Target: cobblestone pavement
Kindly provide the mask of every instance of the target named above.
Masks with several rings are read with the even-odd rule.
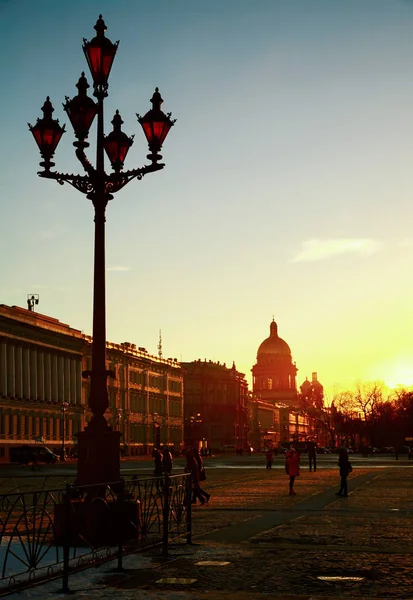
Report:
[[[244,472],[236,475],[208,472],[208,489],[213,495],[209,504],[193,509],[194,546],[173,546],[169,559],[162,559],[156,554],[139,554],[125,558],[125,572],[117,575],[110,564],[72,576],[70,582],[74,599],[98,597],[103,600],[116,596],[116,600],[205,600],[330,600],[334,599],[373,600],[378,599],[413,600],[413,471],[409,469],[367,469],[354,470],[349,480],[349,498],[338,498],[334,495],[338,478],[336,469],[312,473],[304,472],[296,485],[297,496],[288,497],[286,476],[281,472]],[[57,581],[13,595],[9,598],[61,598]],[[253,523],[257,531],[245,541],[232,543],[232,534],[238,530],[254,530]],[[278,526],[259,528],[275,519]]]

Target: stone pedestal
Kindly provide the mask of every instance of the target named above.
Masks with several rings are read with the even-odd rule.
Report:
[[[116,482],[120,480],[120,441],[121,433],[110,429],[95,429],[91,430],[89,426],[85,431],[77,433],[78,443],[77,478],[76,485],[91,485],[101,483],[105,483]]]

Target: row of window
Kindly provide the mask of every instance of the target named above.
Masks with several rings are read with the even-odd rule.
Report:
[[[150,374],[148,375],[147,371],[139,371],[131,369],[129,372],[129,377],[130,383],[144,387],[150,386],[149,387],[158,389],[162,391],[166,391],[167,381],[169,390],[170,391],[180,393],[182,392],[182,382],[177,380],[169,379],[165,376],[162,376]]]

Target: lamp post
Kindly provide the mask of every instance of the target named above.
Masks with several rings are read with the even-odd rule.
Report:
[[[65,453],[65,445],[66,423],[66,412],[69,406],[69,403],[64,401],[61,405],[62,429],[62,438],[61,457],[61,461],[65,461],[66,460]]]
[[[120,421],[123,413],[123,409],[121,408],[117,408],[116,410],[117,426],[117,430],[120,431]]]
[[[152,108],[143,117],[136,115],[148,142],[150,152],[147,156],[150,165],[123,172],[123,165],[128,151],[133,142],[133,137],[129,137],[120,129],[123,122],[118,110],[112,121],[114,131],[104,136],[104,99],[108,94],[108,79],[119,42],[113,44],[105,35],[106,27],[101,14],[95,26],[96,36],[89,42],[84,39],[83,50],[92,75],[95,101],[87,96],[88,83],[83,72],[77,84],[78,95],[71,99],[67,97],[63,106],[73,127],[76,139],[74,143],[75,153],[87,175],[66,174],[53,171],[54,164],[51,159],[65,130],[52,116],[54,110],[48,96],[42,108],[43,116],[34,126],[29,125],[43,159],[40,165],[44,169],[37,174],[41,177],[56,180],[59,184],[68,183],[92,201],[94,208],[95,234],[94,245],[93,318],[92,370],[83,372],[83,377],[90,377],[91,381],[89,401],[92,417],[84,431],[78,434],[78,484],[86,484],[117,480],[120,476],[119,445],[120,432],[114,432],[104,416],[108,406],[107,376],[111,374],[106,368],[105,254],[105,216],[107,204],[114,194],[135,178],[139,180],[145,175],[162,169],[165,165],[159,162],[162,157],[159,152],[168,133],[175,121],[171,119],[171,113],[165,114],[160,110],[163,101],[157,87],[152,97]],[[87,139],[89,130],[97,114],[96,162],[94,167],[84,152],[89,146]],[[104,157],[105,151],[114,171],[109,175],[105,172]]]

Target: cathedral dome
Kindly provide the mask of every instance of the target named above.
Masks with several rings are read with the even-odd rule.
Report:
[[[270,355],[274,355],[291,356],[291,352],[290,348],[286,342],[278,336],[278,329],[277,325],[273,319],[270,325],[270,336],[264,340],[258,348],[257,357],[262,357]]]

